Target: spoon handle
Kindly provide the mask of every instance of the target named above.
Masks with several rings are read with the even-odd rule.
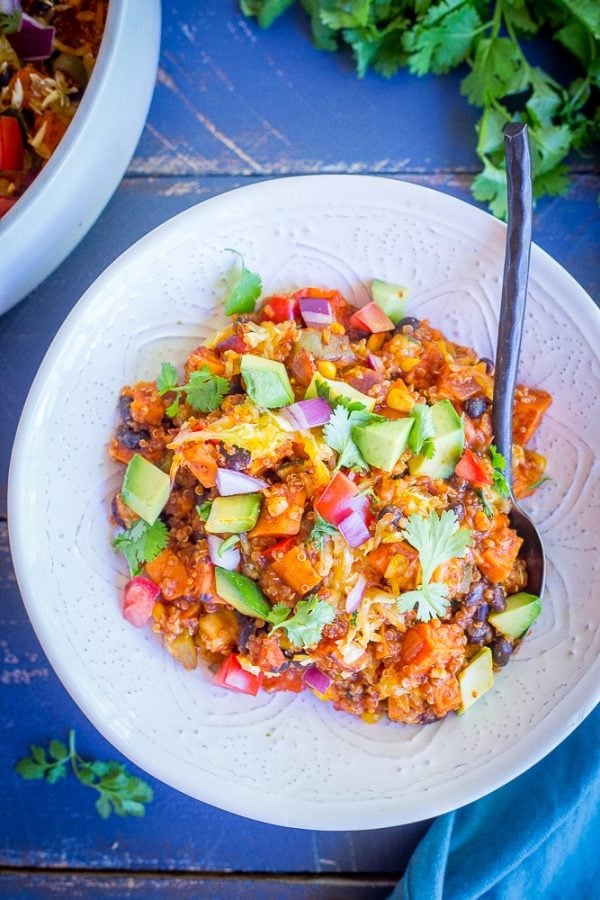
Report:
[[[532,197],[530,152],[527,125],[519,123],[509,123],[504,130],[507,178],[508,219],[503,281],[496,354],[492,425],[495,445],[506,461],[506,477],[512,488],[512,445],[513,405],[526,302],[532,223]]]

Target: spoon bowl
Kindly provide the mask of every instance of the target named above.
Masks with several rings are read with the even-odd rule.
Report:
[[[540,597],[543,593],[545,581],[545,555],[542,540],[533,522],[515,501],[512,486],[513,406],[526,303],[532,224],[532,192],[530,151],[527,126],[520,123],[510,123],[504,128],[507,178],[508,221],[496,358],[492,418],[492,424],[495,446],[505,461],[505,475],[509,490],[511,505],[510,518],[511,526],[523,540],[520,556],[526,565],[528,577],[527,591]]]

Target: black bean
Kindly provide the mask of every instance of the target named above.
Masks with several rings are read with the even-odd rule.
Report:
[[[490,591],[488,600],[490,609],[494,612],[502,612],[506,607],[506,595],[504,589],[499,585],[495,585]]]
[[[472,623],[466,627],[466,632],[470,642],[471,643],[488,645],[492,641],[493,633],[491,626],[486,623]]]
[[[501,667],[505,666],[508,662],[514,648],[510,641],[500,635],[492,641],[491,648],[493,662],[496,666]]]
[[[457,501],[451,505],[450,508],[455,514],[458,521],[462,521],[465,517],[466,511],[464,504],[459,501]]]
[[[4,71],[0,73],[0,88],[6,87],[9,83],[12,77],[14,71],[9,64]]]
[[[403,517],[403,512],[399,507],[392,505],[385,505],[381,510],[378,515],[378,520],[382,519],[385,516],[391,516],[390,524],[394,526],[398,525],[400,521]]]
[[[353,342],[357,342],[363,339],[368,339],[371,333],[370,332],[355,328],[351,326],[348,330],[347,334],[350,341]]]
[[[205,536],[203,532],[198,530],[192,530],[189,536],[189,542],[195,545],[201,541]]]
[[[464,606],[477,606],[482,600],[485,588],[485,582],[478,582],[473,585],[465,597],[464,602]]]
[[[136,431],[125,425],[119,428],[116,435],[116,438],[119,443],[127,449],[131,450],[135,450],[139,449],[142,441],[148,441],[150,438],[150,433],[145,430]]]
[[[235,395],[245,393],[242,384],[241,375],[238,374],[233,376],[229,380],[229,387],[227,391],[227,395]]]
[[[123,422],[127,422],[131,417],[131,411],[132,397],[124,394],[121,394],[119,398],[118,405],[119,413]]]
[[[494,364],[492,360],[484,357],[479,360],[485,364],[486,374],[493,374],[494,370]]]
[[[475,611],[472,619],[476,622],[486,622],[489,612],[489,607],[487,603],[482,603]]]
[[[248,640],[265,629],[257,629],[255,619],[239,613],[237,613],[237,617],[240,628],[237,643],[239,649],[243,652],[248,652]]]
[[[237,447],[230,451],[224,448],[223,452],[225,459],[225,464],[227,468],[236,471],[243,471],[247,470],[251,462],[251,455],[248,450]]]
[[[470,418],[475,419],[480,418],[485,412],[489,404],[486,398],[482,397],[469,397],[464,404],[464,411]]]
[[[420,320],[413,317],[403,317],[395,326],[394,331],[396,334],[401,333],[409,333],[417,329],[420,325]]]

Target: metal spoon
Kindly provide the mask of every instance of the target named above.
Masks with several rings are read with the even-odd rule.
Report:
[[[508,222],[496,359],[492,422],[495,445],[506,461],[506,479],[509,486],[512,505],[510,516],[511,525],[524,542],[519,556],[526,562],[528,576],[527,591],[538,596],[542,596],[545,579],[545,557],[541,537],[530,519],[517,505],[512,492],[513,405],[526,302],[532,223],[532,196],[530,152],[527,125],[512,122],[504,129],[508,196]]]

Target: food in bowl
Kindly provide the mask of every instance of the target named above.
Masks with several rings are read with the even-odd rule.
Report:
[[[95,63],[103,33],[108,5],[106,0],[60,0],[0,0],[0,218],[12,207],[29,186],[55,151],[77,110]]]
[[[338,291],[312,287],[265,297],[257,310],[261,279],[243,266],[225,302],[233,323],[188,354],[183,380],[172,362],[164,362],[155,380],[124,387],[119,399],[121,421],[110,447],[111,456],[126,468],[121,488],[113,498],[114,546],[126,556],[131,574],[123,596],[123,616],[139,628],[150,623],[168,650],[186,669],[196,669],[203,659],[214,671],[212,683],[242,693],[310,689],[336,708],[374,722],[383,717],[406,724],[428,723],[469,709],[493,684],[494,672],[504,667],[541,610],[540,599],[527,592],[527,571],[519,553],[522,541],[509,524],[510,503],[502,458],[491,443],[492,362],[449,340],[428,322],[405,314],[406,288],[373,280],[371,302],[354,310]],[[518,499],[533,492],[542,479],[546,459],[527,447],[552,399],[544,390],[519,386],[515,394],[513,488]]]

